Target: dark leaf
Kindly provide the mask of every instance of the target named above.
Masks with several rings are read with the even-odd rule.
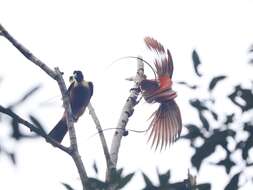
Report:
[[[213,117],[217,122],[218,119],[218,114],[215,112],[210,110],[211,113]]]
[[[90,189],[93,189],[106,190],[106,189],[108,186],[108,184],[95,178],[90,178],[92,177],[88,178],[88,181]]]
[[[250,89],[246,89],[241,87],[241,85],[237,85],[235,88],[233,93],[228,96],[233,103],[239,107],[240,107],[243,112],[246,111],[247,111],[253,108],[253,97],[252,90]]]
[[[205,138],[203,134],[199,128],[200,127],[196,127],[198,126],[191,124],[189,124],[185,126],[188,130],[188,133],[185,135],[180,137],[183,138],[188,139],[192,141],[193,141],[197,138],[200,137],[204,139]]]
[[[227,185],[224,190],[238,190],[239,188],[239,184],[238,186],[239,180],[239,179],[241,172],[240,172],[236,174],[235,174]]]
[[[127,175],[120,180],[118,186],[117,185],[118,189],[119,189],[123,188],[126,184],[128,184],[134,175],[134,173],[131,173]]]
[[[45,130],[44,129],[44,128],[41,123],[38,119],[31,115],[29,115],[29,117],[33,124],[40,129],[42,133],[47,134]]]
[[[16,140],[20,140],[26,138],[36,138],[40,136],[36,134],[32,135],[29,135],[25,134],[20,130],[20,126],[18,122],[16,121],[18,120],[13,119],[11,120],[12,132],[11,137],[15,139]]]
[[[155,187],[149,178],[143,173],[142,173],[146,186],[147,187],[154,188]]]
[[[233,122],[234,120],[234,118],[235,114],[233,113],[231,114],[226,116],[226,120],[224,124],[227,125]]]
[[[65,183],[62,182],[61,184],[68,190],[74,190],[69,184]]]
[[[191,99],[190,102],[191,105],[199,111],[209,110],[208,109],[208,108],[203,101],[201,101],[198,99]]]
[[[253,135],[253,126],[250,122],[246,122],[245,124],[244,122],[244,127],[242,128],[250,134],[248,135]]]
[[[15,103],[9,106],[9,108],[13,108],[13,107],[17,106],[25,101],[29,98],[31,97],[29,96],[31,96],[41,88],[41,85],[38,85],[34,87],[30,90],[21,98],[19,99],[21,100],[19,100]]]
[[[236,165],[236,163],[231,160],[229,154],[228,154],[225,159],[220,161],[217,163],[216,164],[216,165],[223,166],[224,166],[227,174],[231,173],[230,172],[232,167]]]
[[[209,91],[212,91],[219,81],[220,82],[222,80],[223,80],[227,77],[225,75],[221,75],[221,76],[214,77],[211,81],[209,85],[209,89],[208,87]]]
[[[12,134],[11,135],[14,139],[19,140],[22,138],[23,138],[23,134],[21,134],[20,129],[19,123],[16,121],[18,120],[12,119],[11,123],[12,129]]]
[[[218,130],[214,130],[213,134],[208,138],[207,138],[202,146],[196,148],[195,154],[192,156],[191,161],[194,167],[196,167],[197,170],[199,170],[202,163],[204,159],[205,159],[214,153],[215,149],[217,145],[221,145],[224,149],[228,151],[227,148],[227,137],[231,136],[233,137],[235,136],[235,132],[229,129],[221,131],[222,130],[216,129]]]
[[[15,153],[8,153],[8,155],[10,158],[13,164],[16,165],[16,158]]]
[[[249,159],[248,158],[250,149],[253,147],[253,125],[247,122],[245,124],[244,122],[244,127],[243,129],[249,133],[249,134],[248,138],[244,141],[240,142],[237,144],[237,148],[240,148],[242,151],[242,158],[245,160]]]
[[[203,114],[203,112],[199,112],[199,116],[201,123],[202,121],[202,125],[208,132],[209,130],[209,122],[208,121]]]
[[[96,174],[98,174],[98,170],[96,162],[94,160],[93,167],[93,168]]]
[[[116,173],[117,176],[121,176],[123,171],[123,168],[121,168],[117,170]]]
[[[253,137],[251,136],[249,137],[248,137],[246,141],[245,140],[244,145],[242,151],[242,158],[245,160],[247,160],[249,153],[250,150],[253,146]]]
[[[177,83],[185,86],[193,90],[197,89],[199,87],[196,85],[191,85],[183,81],[181,81],[177,82]]]
[[[196,74],[200,77],[203,75],[201,73],[200,75],[198,68],[201,63],[198,53],[197,54],[196,50],[193,50],[192,55],[193,64],[194,68]]]
[[[200,184],[196,186],[196,190],[211,190],[211,184],[207,183],[203,184]]]
[[[169,180],[171,175],[170,174],[170,170],[169,170],[165,173],[164,174],[160,174],[158,170],[157,171],[159,180],[160,186],[164,186],[168,184],[169,182]]]

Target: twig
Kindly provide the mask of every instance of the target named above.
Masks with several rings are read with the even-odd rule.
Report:
[[[18,123],[22,124],[27,127],[33,132],[34,132],[39,135],[45,138],[46,141],[52,145],[56,147],[69,154],[70,154],[70,150],[69,148],[62,145],[50,137],[46,134],[39,128],[35,126],[29,122],[23,119],[12,111],[11,110],[0,105],[0,112],[1,112],[9,116],[18,122]]]
[[[82,182],[83,188],[84,190],[88,190],[88,177],[79,153],[76,138],[73,122],[72,114],[69,99],[67,95],[67,89],[64,81],[62,77],[62,73],[60,72],[59,68],[55,68],[55,72],[51,69],[44,63],[36,57],[27,49],[10,35],[6,29],[0,24],[0,34],[10,41],[24,56],[44,71],[52,78],[57,81],[57,82],[62,94],[64,105],[67,115],[67,124],[69,132],[70,140],[71,144],[70,148],[71,150],[70,154],[74,161],[78,170],[80,178]]]
[[[98,132],[103,149],[106,161],[107,167],[107,174],[108,174],[107,178],[108,182],[111,178],[111,170],[114,169],[114,166],[111,160],[111,159],[108,148],[101,125],[97,116],[93,107],[91,103],[90,102],[88,106],[89,112],[96,126],[96,128]]]
[[[12,37],[4,27],[0,24],[0,35],[4,36],[7,39],[23,54],[26,58],[38,66],[54,79],[56,80],[56,76],[55,72],[51,69],[44,63],[39,59],[32,54],[32,53],[16,40]]]
[[[124,134],[129,117],[131,116],[134,110],[134,106],[138,103],[137,100],[139,93],[140,93],[139,88],[139,83],[144,77],[144,66],[142,61],[138,61],[137,71],[136,75],[134,79],[135,83],[127,100],[122,110],[118,123],[116,128],[120,128],[116,130],[113,137],[110,151],[110,155],[115,169],[117,165],[117,163],[119,150],[121,142],[122,137]]]

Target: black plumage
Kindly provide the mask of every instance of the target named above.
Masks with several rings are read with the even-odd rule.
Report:
[[[93,83],[84,80],[83,75],[81,71],[74,71],[74,74],[73,79],[74,79],[68,89],[68,93],[72,111],[73,116],[75,121],[77,121],[80,116],[84,113],[87,106],[88,105],[93,94]],[[64,112],[63,116],[53,129],[50,131],[49,136],[56,140],[56,141],[61,142],[66,134],[68,130],[66,119],[66,112]]]

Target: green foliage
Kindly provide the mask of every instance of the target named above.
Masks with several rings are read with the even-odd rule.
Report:
[[[9,126],[7,127],[11,126],[9,140],[13,139],[16,141],[24,140],[25,139],[38,138],[39,136],[33,133],[31,136],[31,134],[27,134],[23,132],[22,127],[16,120],[8,117],[7,116],[6,120],[0,120],[2,126],[2,123],[7,122]],[[19,99],[7,107],[9,110],[14,111],[19,106],[29,100],[41,87],[40,85],[36,85],[36,86],[29,90]],[[16,154],[14,151],[6,149],[2,141],[0,145],[0,153],[7,155],[11,162],[12,162],[15,166],[17,162],[16,158]],[[45,132],[43,125],[42,125],[36,117],[30,114],[29,118],[34,124],[36,126]],[[3,118],[3,116],[0,112],[0,116],[2,116]]]
[[[64,183],[62,182],[61,184],[68,190],[76,190],[69,185],[70,184]]]
[[[225,188],[227,190],[239,189],[241,187],[238,185],[241,174],[246,176],[245,169],[252,166],[249,157],[249,152],[253,146],[253,123],[243,115],[252,115],[253,111],[253,89],[247,88],[242,84],[235,84],[235,87],[228,94],[224,94],[222,98],[229,98],[234,106],[234,110],[230,110],[230,113],[225,113],[222,111],[216,113],[214,109],[217,104],[212,95],[218,85],[222,85],[221,81],[222,81],[230,76],[219,75],[213,77],[210,81],[207,88],[199,88],[200,84],[196,84],[192,85],[185,82],[178,83],[187,87],[198,86],[198,92],[207,92],[208,96],[202,99],[197,98],[189,100],[190,106],[197,111],[201,125],[191,123],[186,125],[187,133],[183,135],[181,139],[185,139],[190,141],[191,146],[195,151],[191,158],[191,162],[194,168],[196,168],[198,172],[203,165],[208,164],[204,161],[216,152],[216,147],[221,147],[225,150],[226,154],[225,158],[221,158],[221,160],[215,163],[209,163],[215,166],[220,166],[224,168],[228,176],[232,176],[229,182]],[[198,56],[195,50],[193,52],[193,64],[197,75],[199,76],[197,68],[200,63]],[[233,155],[239,151],[241,152],[241,160],[237,162],[233,159]],[[247,137],[242,140],[239,135],[244,133],[248,133]],[[232,174],[231,172],[235,166],[240,173]],[[235,114],[239,108],[241,110],[240,114]],[[213,118],[217,126],[213,127]],[[196,90],[196,88],[189,88],[192,90]],[[202,145],[198,143],[202,141]],[[223,95],[219,94],[220,98]],[[197,142],[200,138],[202,140]]]

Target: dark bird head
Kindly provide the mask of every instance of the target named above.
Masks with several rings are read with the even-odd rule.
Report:
[[[83,81],[83,75],[81,71],[75,71],[74,70],[73,75],[77,82],[79,82]]]

